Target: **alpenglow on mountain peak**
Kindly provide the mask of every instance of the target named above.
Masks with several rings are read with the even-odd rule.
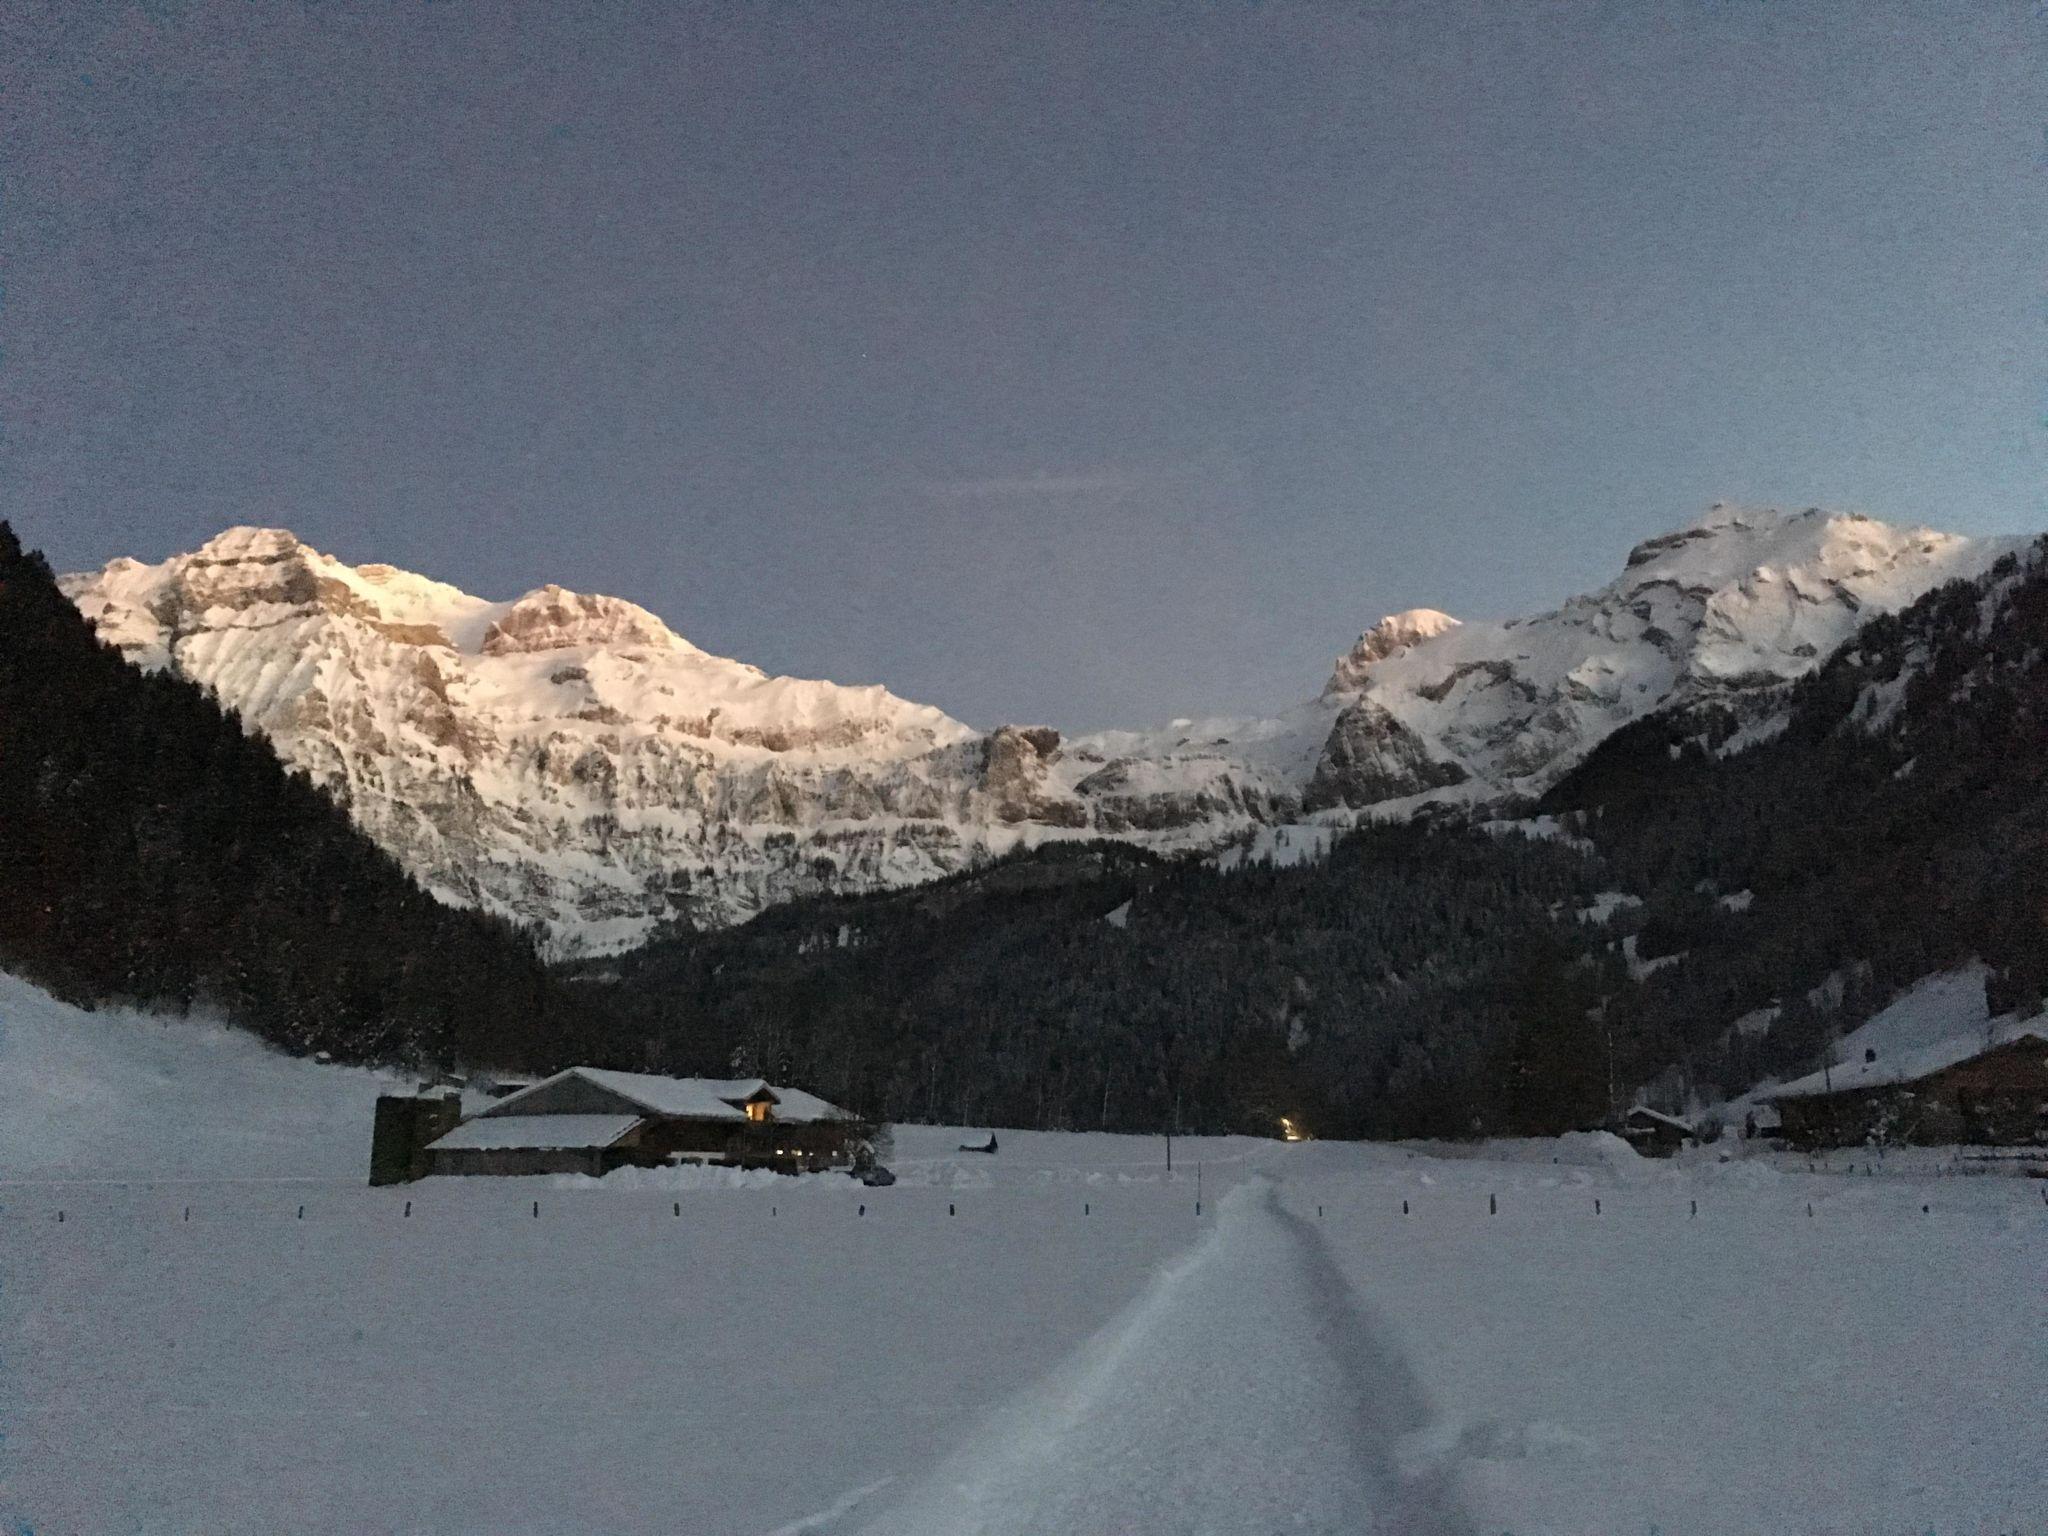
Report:
[[[882,688],[776,676],[700,650],[637,604],[549,585],[497,602],[386,564],[345,565],[279,528],[232,527],[193,552],[150,565],[123,558],[62,585],[102,636],[143,667],[171,669],[206,686],[319,784],[431,891],[534,924],[560,952],[602,952],[634,944],[662,923],[728,924],[799,894],[858,891],[925,881],[1024,844],[1111,837],[1166,850],[1210,851],[1292,822],[1337,826],[1441,799],[1484,801],[1544,790],[1613,730],[1654,710],[1733,702],[1759,713],[1871,615],[1901,608],[1941,581],[1976,574],[2021,540],[1971,539],[1844,514],[1716,507],[1691,527],[1637,544],[1616,580],[1551,612],[1505,623],[1463,623],[1428,608],[1385,617],[1340,658],[1320,695],[1258,718],[1219,718],[1070,738],[1045,725],[980,731]]]

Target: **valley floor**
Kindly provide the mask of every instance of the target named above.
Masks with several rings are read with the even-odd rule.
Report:
[[[2048,1354],[2040,1284],[2048,1269],[2048,1184],[2012,1177],[1960,1177],[1934,1159],[1868,1174],[1777,1159],[1677,1167],[1642,1163],[1596,1139],[1452,1149],[1185,1140],[1168,1179],[1157,1140],[1003,1132],[998,1156],[956,1153],[957,1132],[900,1129],[895,1188],[868,1191],[845,1180],[471,1180],[370,1191],[353,1166],[258,1183],[265,1153],[172,1183],[92,1179],[79,1137],[63,1169],[0,1167],[0,1531],[24,1532],[643,1532],[1270,1536],[1274,1533],[2027,1532],[2048,1529]],[[41,1027],[0,1006],[0,1079]],[[229,1109],[195,1089],[185,1139]],[[76,1023],[118,1041],[141,1022],[87,1015]],[[270,1062],[302,1086],[320,1068]],[[35,1112],[13,1078],[10,1112]],[[352,1100],[376,1084],[335,1076]]]

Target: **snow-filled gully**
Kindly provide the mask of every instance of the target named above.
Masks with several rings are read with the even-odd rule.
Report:
[[[1435,1536],[1469,1529],[1439,1474],[1403,1475],[1393,1461],[1396,1441],[1425,1424],[1427,1408],[1411,1374],[1358,1309],[1314,1226],[1284,1209],[1272,1180],[1257,1175],[1224,1197],[1213,1230],[1069,1362],[969,1433],[967,1441],[919,1482],[802,1528],[896,1536],[1317,1536]]]

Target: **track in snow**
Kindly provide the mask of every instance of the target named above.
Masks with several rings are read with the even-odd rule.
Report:
[[[873,1536],[1461,1536],[1469,1527],[1437,1477],[1404,1478],[1392,1462],[1395,1441],[1424,1424],[1427,1409],[1413,1378],[1360,1314],[1314,1228],[1283,1209],[1271,1181],[1260,1175],[1225,1196],[1214,1230],[1067,1366],[981,1427],[936,1471],[857,1527]]]

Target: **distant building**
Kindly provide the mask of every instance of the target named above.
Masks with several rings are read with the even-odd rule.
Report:
[[[1648,1156],[1670,1156],[1698,1138],[1695,1128],[1686,1120],[1638,1104],[1623,1119],[1619,1134],[1640,1154]]]
[[[1830,1067],[1756,1096],[1777,1108],[1787,1142],[1807,1148],[1886,1142],[1925,1144],[1971,1143],[2005,1145],[2048,1144],[2048,1018],[2005,1023],[1893,1056],[1869,1049],[1861,1060]]]
[[[853,1165],[873,1129],[851,1113],[802,1090],[772,1086],[761,1080],[682,1079],[577,1066],[503,1097],[424,1146],[425,1172],[443,1175],[511,1175],[572,1172],[599,1175],[621,1166],[652,1167],[691,1161],[743,1167],[768,1167],[792,1173]]]

